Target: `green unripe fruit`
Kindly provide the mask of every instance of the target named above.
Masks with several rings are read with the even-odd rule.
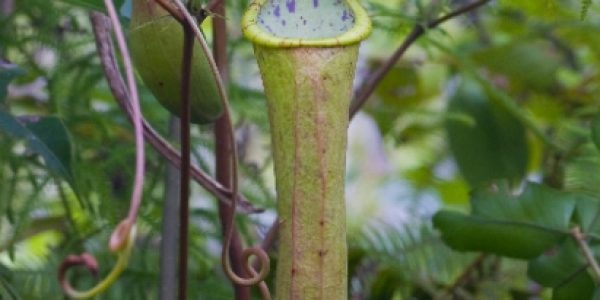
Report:
[[[179,116],[181,99],[180,84],[182,79],[181,72],[181,67],[183,48],[183,30],[180,24],[153,0],[134,0],[130,30],[130,49],[135,66],[144,82],[160,103],[172,113]],[[199,124],[211,123],[222,114],[222,107],[215,78],[211,73],[209,63],[199,45],[194,45],[191,73],[191,122]]]

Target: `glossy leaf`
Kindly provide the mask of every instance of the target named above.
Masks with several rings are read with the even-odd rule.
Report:
[[[446,244],[459,251],[482,251],[515,258],[530,259],[538,256],[567,236],[569,223],[575,207],[575,200],[573,196],[540,185],[530,184],[520,196],[515,197],[505,192],[494,192],[476,191],[471,199],[473,210],[471,215],[448,211],[440,211],[433,217],[434,226],[442,232],[442,238]]]
[[[512,116],[503,108],[488,101],[487,97],[479,85],[465,78],[451,98],[448,108],[448,114],[461,116],[469,122],[456,118],[449,118],[446,122],[446,129],[451,150],[462,174],[471,185],[476,187],[498,179],[507,179],[512,182],[518,182],[525,175],[528,159],[528,150],[524,129],[520,122]]]

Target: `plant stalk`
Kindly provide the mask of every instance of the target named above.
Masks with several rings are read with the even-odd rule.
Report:
[[[182,72],[181,93],[181,103],[180,124],[181,130],[180,134],[181,144],[181,170],[180,211],[179,254],[179,283],[178,287],[180,300],[187,300],[187,275],[189,238],[188,234],[189,226],[189,205],[190,183],[190,167],[191,161],[190,154],[191,150],[190,135],[190,123],[191,119],[190,98],[191,70],[191,62],[193,51],[193,46],[194,36],[189,24],[183,24],[183,31],[184,35],[183,56],[181,68]]]
[[[231,156],[232,146],[228,137],[229,133],[227,117],[223,116],[216,121],[214,130],[215,144],[215,154],[216,176],[217,181],[226,188],[231,189],[232,185],[232,166]],[[227,41],[227,31],[225,19],[220,17],[213,18],[213,55],[217,67],[224,83],[228,81]],[[229,250],[229,257],[233,271],[243,277],[248,277],[242,265],[243,265],[242,256],[243,249],[241,239],[237,230],[234,227]],[[218,207],[223,235],[225,237],[228,230],[229,220],[234,217],[231,211],[230,206],[222,202],[218,202]],[[232,283],[236,300],[251,300],[250,287]],[[212,12],[220,16],[225,16],[226,10],[223,2],[214,2],[216,5],[212,7]]]
[[[276,281],[276,294],[278,299],[347,299],[347,265],[346,224],[344,190],[346,139],[351,88],[358,45],[335,48],[299,48],[279,49],[255,46],[255,53],[260,65],[268,101],[278,198],[279,228],[279,259]]]

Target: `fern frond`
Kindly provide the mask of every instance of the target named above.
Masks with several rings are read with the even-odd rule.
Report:
[[[403,283],[395,282],[397,290],[402,286],[412,286],[427,290],[432,293],[436,292],[434,288],[451,285],[473,259],[474,255],[455,252],[443,244],[437,233],[428,224],[398,228],[385,224],[375,224],[366,227],[361,237],[351,243],[366,253],[367,259],[376,264],[379,270],[385,272],[387,277],[393,273],[397,281],[400,277]],[[378,278],[371,278],[371,286],[382,285],[377,282]]]
[[[567,161],[565,165],[564,186],[565,190],[580,193],[598,200],[600,193],[600,179],[597,175],[600,170],[600,156],[594,146],[590,142],[582,147],[574,157]]]

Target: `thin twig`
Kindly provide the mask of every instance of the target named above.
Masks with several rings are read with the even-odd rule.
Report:
[[[191,68],[193,55],[194,39],[193,33],[189,24],[183,24],[183,51],[181,63],[181,88],[180,92],[181,96],[180,119],[180,126],[181,154],[182,152],[180,175],[180,209],[179,248],[179,257],[178,296],[180,300],[187,300],[187,281],[188,259],[189,237],[189,207],[190,185],[191,145],[190,137],[191,107],[190,101],[191,73]]]
[[[400,58],[404,55],[411,45],[419,39],[427,30],[432,29],[453,18],[475,9],[489,2],[491,0],[479,0],[464,6],[435,20],[429,22],[424,25],[422,24],[417,24],[414,26],[409,34],[398,48],[388,60],[376,70],[370,74],[360,87],[351,104],[350,113],[350,120],[362,108],[381,81],[393,67]]]
[[[600,285],[600,267],[595,257],[593,252],[587,243],[585,235],[581,231],[580,227],[577,226],[571,230],[571,234],[577,243],[585,258],[592,270],[593,276],[596,283]]]
[[[112,93],[120,107],[122,111],[124,111],[130,122],[132,121],[132,110],[126,87],[118,69],[110,35],[110,25],[107,21],[106,17],[99,13],[92,13],[91,18],[99,56],[107,81]],[[148,143],[158,152],[177,168],[181,168],[180,154],[142,117],[142,122],[144,129],[144,135]],[[191,165],[191,175],[193,179],[210,193],[229,205],[232,194],[230,190],[224,187],[205,173],[195,165]],[[241,212],[248,213],[255,213],[263,211],[253,207],[242,195],[238,195]]]

